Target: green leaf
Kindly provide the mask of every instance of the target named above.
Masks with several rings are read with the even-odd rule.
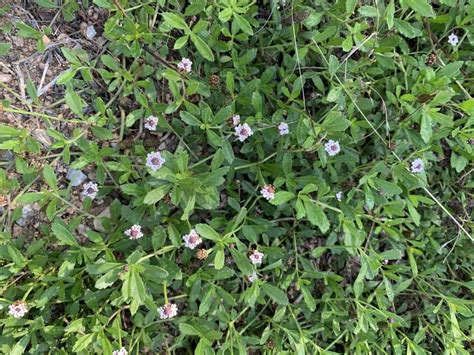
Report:
[[[394,25],[394,19],[395,7],[394,2],[395,1],[391,0],[386,9],[386,15],[385,15],[388,28],[390,31],[393,27]]]
[[[423,112],[422,114],[420,130],[420,134],[425,143],[427,143],[431,140],[432,134],[432,121],[430,116],[427,112]]]
[[[433,9],[427,0],[403,0],[403,4],[407,5],[409,7],[419,14],[423,16],[430,17],[435,17],[436,15],[433,10]]]
[[[213,228],[206,224],[197,224],[195,228],[199,235],[206,239],[212,240],[215,241],[220,241],[221,237],[220,236]]]
[[[4,56],[4,55],[8,54],[8,53],[11,48],[12,47],[10,43],[4,42],[0,42],[0,56]]]
[[[113,134],[112,133],[109,129],[102,127],[91,126],[91,130],[94,135],[101,140],[110,140],[113,138]]]
[[[307,217],[311,224],[318,226],[322,233],[328,232],[329,226],[329,222],[322,208],[318,204],[308,200],[304,200],[304,205],[306,212]]]
[[[18,198],[18,202],[24,204],[29,204],[40,200],[44,198],[45,194],[42,192],[32,192],[30,193],[26,193],[20,197]]]
[[[199,336],[200,334],[200,332],[194,327],[188,324],[184,323],[180,323],[179,325],[179,329],[182,334],[186,335],[195,336]]]
[[[322,127],[329,132],[334,132],[343,131],[350,127],[351,123],[350,121],[342,117],[341,113],[337,112],[331,111],[323,122]]]
[[[66,226],[61,221],[57,220],[55,220],[52,225],[52,229],[53,233],[59,241],[60,241],[64,244],[71,246],[78,246],[78,243],[76,239]]]
[[[148,192],[144,199],[144,203],[150,205],[157,203],[159,201],[168,193],[172,186],[171,184],[166,184],[152,190]]]
[[[162,15],[166,23],[170,25],[171,27],[176,28],[183,30],[185,30],[185,32],[190,31],[190,30],[184,19],[180,17],[180,16],[173,13],[167,12],[166,12],[162,14]]]
[[[287,295],[281,289],[274,286],[266,282],[261,285],[262,289],[266,295],[270,297],[272,300],[281,305],[288,305],[289,301]]]
[[[239,28],[244,32],[250,35],[253,35],[253,31],[251,26],[249,22],[242,16],[234,12],[234,18]]]
[[[280,191],[276,192],[273,199],[269,201],[271,202],[270,203],[277,206],[277,205],[281,205],[289,201],[295,197],[295,194],[291,192],[285,191]]]
[[[192,41],[195,45],[198,51],[206,60],[210,61],[214,61],[214,56],[211,50],[207,44],[197,35],[195,34],[191,34],[191,39]]]
[[[235,262],[236,262],[238,268],[246,275],[251,275],[253,272],[253,268],[248,258],[234,248],[230,248],[232,249],[229,249]]]
[[[57,178],[55,174],[54,169],[49,165],[45,165],[43,169],[43,175],[46,182],[53,190],[57,190]]]
[[[84,116],[82,111],[85,106],[86,106],[84,102],[80,96],[75,92],[69,89],[68,88],[65,95],[65,99],[66,103],[73,113],[80,117]]]
[[[225,259],[225,255],[224,251],[222,247],[218,247],[214,260],[214,265],[216,269],[222,269],[224,266]]]
[[[188,42],[189,36],[187,35],[185,36],[183,36],[177,39],[174,45],[174,49],[177,49],[175,50],[182,48]]]
[[[316,308],[316,303],[314,298],[311,294],[311,293],[306,286],[301,286],[301,291],[303,295],[304,300],[306,304],[311,312],[314,312]]]
[[[80,352],[84,350],[91,344],[94,339],[95,335],[94,333],[90,334],[87,334],[80,337],[78,339],[75,343],[73,347],[72,352]]]

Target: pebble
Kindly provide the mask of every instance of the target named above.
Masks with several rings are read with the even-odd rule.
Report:
[[[88,26],[86,30],[86,38],[90,40],[94,38],[95,37],[97,33],[94,27],[94,26],[90,25],[92,26]]]
[[[66,177],[70,182],[71,180],[71,185],[74,187],[81,185],[86,179],[87,177],[82,171],[70,168],[67,173]]]
[[[11,82],[13,80],[13,76],[9,74],[1,73],[0,74],[0,82],[7,83]]]

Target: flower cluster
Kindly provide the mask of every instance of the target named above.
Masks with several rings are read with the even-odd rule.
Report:
[[[96,196],[98,192],[98,186],[96,183],[92,182],[88,182],[83,185],[83,193],[82,193],[84,197],[88,197],[92,199],[94,199]]]
[[[269,201],[273,199],[275,195],[275,189],[274,185],[268,184],[261,189],[261,194],[265,199]]]
[[[289,127],[287,123],[283,122],[282,122],[278,125],[279,135],[281,136],[289,134]]]
[[[235,126],[239,125],[240,123],[240,115],[236,114],[235,113],[232,117],[232,125]]]
[[[330,156],[334,156],[340,152],[340,145],[338,141],[330,140],[325,144],[325,149],[326,153]]]
[[[424,164],[422,159],[418,158],[411,163],[411,167],[410,171],[413,173],[420,173],[424,171]]]
[[[151,170],[156,171],[161,168],[165,161],[160,152],[152,152],[147,155],[146,164],[146,166],[150,168]]]
[[[189,233],[189,234],[184,235],[183,238],[186,247],[187,247],[190,249],[195,249],[198,245],[202,243],[202,240],[197,232],[193,229],[191,229]]]
[[[235,127],[235,135],[236,135],[238,140],[242,142],[244,141],[253,134],[253,132],[250,126],[246,123],[242,124],[240,124]]]
[[[458,36],[456,34],[452,33],[451,33],[448,38],[448,43],[453,46],[456,46],[458,44],[459,40]]]
[[[177,66],[179,71],[183,73],[190,73],[192,69],[192,65],[193,63],[190,59],[186,58],[182,58],[182,60],[178,64]]]
[[[112,355],[128,355],[128,351],[123,347],[118,350],[113,351]]]
[[[144,124],[144,128],[145,128],[151,131],[155,131],[157,127],[158,122],[158,118],[152,115],[146,118],[145,119]]]
[[[161,319],[169,319],[174,317],[177,315],[178,309],[176,305],[176,304],[171,303],[167,303],[161,307],[158,308],[158,311]]]
[[[141,230],[142,227],[139,225],[135,224],[129,229],[124,232],[124,234],[133,240],[135,239],[139,239],[143,237],[143,234]]]
[[[18,300],[13,303],[14,304],[9,305],[9,309],[8,313],[15,318],[20,318],[24,316],[28,311],[27,305],[25,301]]]
[[[252,254],[249,257],[249,258],[252,263],[252,264],[257,265],[257,266],[261,264],[263,260],[264,254],[256,250],[254,250]]]

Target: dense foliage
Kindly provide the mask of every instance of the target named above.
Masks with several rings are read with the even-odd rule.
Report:
[[[123,347],[130,354],[156,353],[239,354],[253,353],[342,354],[471,354],[473,330],[472,271],[474,100],[470,95],[473,86],[474,2],[446,0],[360,1],[264,1],[232,0],[158,1],[122,0],[66,1],[40,0],[37,4],[55,9],[69,22],[80,9],[95,5],[109,11],[106,23],[96,31],[107,40],[97,56],[78,46],[61,48],[71,68],[62,73],[55,84],[63,88],[67,111],[61,118],[42,111],[38,103],[23,109],[3,100],[3,111],[40,119],[53,143],[46,149],[25,128],[0,125],[0,148],[11,151],[0,171],[0,193],[10,201],[2,216],[0,289],[0,353],[109,354]],[[14,225],[25,220],[31,210],[46,217],[35,231],[11,235]],[[24,23],[14,23],[11,30],[37,40],[41,52],[48,29],[35,30]],[[74,175],[87,178],[76,185]]]

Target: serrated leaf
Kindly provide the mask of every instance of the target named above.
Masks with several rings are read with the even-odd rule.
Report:
[[[166,12],[162,14],[162,15],[166,23],[172,27],[187,31],[189,31],[189,28],[184,19],[180,17],[180,16],[173,13],[167,12]]]
[[[427,0],[403,0],[403,3],[412,9],[419,14],[423,16],[430,17],[435,17],[435,13],[430,5]]]
[[[214,56],[211,49],[209,47],[199,36],[195,34],[191,34],[191,39],[198,51],[206,60],[210,61],[214,61]]]
[[[209,225],[203,224],[197,224],[195,228],[199,235],[206,239],[212,240],[215,241],[219,241],[221,238],[219,234],[211,227]]]
[[[169,191],[171,189],[171,185],[169,184],[165,184],[148,192],[144,199],[144,203],[149,205],[154,204],[161,200]]]
[[[78,243],[76,239],[66,226],[60,221],[59,220],[55,220],[52,225],[52,229],[53,233],[59,241],[60,241],[64,244],[71,246],[78,246]]]
[[[279,191],[275,193],[274,198],[270,200],[270,203],[277,206],[285,203],[289,201],[295,197],[295,194],[291,192],[285,191]]]
[[[317,204],[309,200],[305,200],[304,205],[306,212],[307,217],[311,224],[318,226],[322,233],[328,232],[329,226],[329,222],[322,208]]]

